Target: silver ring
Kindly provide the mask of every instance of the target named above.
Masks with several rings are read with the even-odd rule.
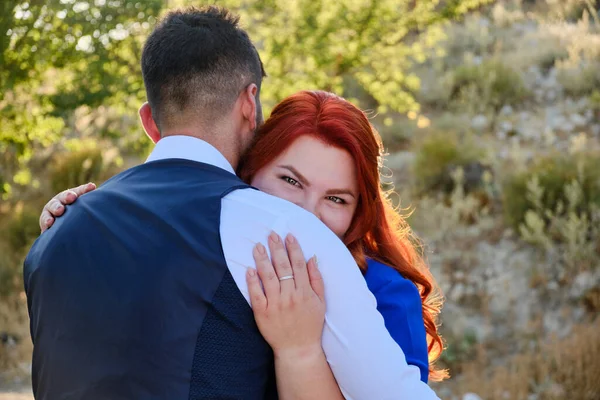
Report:
[[[284,276],[278,279],[280,280],[281,281],[282,281],[290,279],[294,279],[294,276],[292,275],[286,275],[288,276]]]

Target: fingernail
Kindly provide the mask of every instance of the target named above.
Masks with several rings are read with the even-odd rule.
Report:
[[[266,254],[266,250],[264,246],[260,243],[259,243],[255,246],[259,254],[264,255]]]
[[[313,256],[315,265],[318,267],[318,260],[317,255],[315,255]]]
[[[45,220],[45,224],[48,226],[52,221],[52,220],[53,219],[49,218]]]
[[[256,274],[256,273],[255,269],[251,268],[252,267],[248,267],[247,272],[250,277],[254,277]]]
[[[274,243],[279,243],[280,241],[279,237],[275,232],[271,232],[271,235],[270,233],[269,237],[273,242]]]
[[[286,238],[287,242],[291,244],[296,243],[296,239],[295,238],[292,234],[288,234]]]

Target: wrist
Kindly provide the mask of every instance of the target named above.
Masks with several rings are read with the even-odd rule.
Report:
[[[300,362],[305,361],[309,362],[313,361],[318,360],[325,357],[321,344],[322,343],[315,343],[317,344],[289,348],[273,349],[274,355],[275,360],[284,361],[288,360],[294,362]]]

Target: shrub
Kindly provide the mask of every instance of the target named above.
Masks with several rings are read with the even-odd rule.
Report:
[[[6,222],[5,228],[3,229],[2,236],[5,237],[5,242],[10,246],[10,250],[15,253],[20,252],[31,244],[31,242],[40,234],[39,225],[39,216],[41,212],[41,207],[39,210],[27,208],[27,209],[15,212]]]
[[[559,208],[563,208],[569,204],[569,194],[568,189],[574,190],[572,182],[578,182],[582,192],[582,199],[576,207],[578,213],[588,210],[591,204],[600,205],[600,153],[595,151],[589,151],[576,154],[567,154],[555,153],[541,157],[534,163],[523,171],[512,175],[506,180],[503,186],[503,201],[505,213],[509,223],[516,229],[525,221],[527,211],[541,209],[555,211]],[[530,193],[533,191],[541,191],[541,194]]]
[[[505,105],[517,105],[526,99],[528,92],[519,73],[497,60],[490,60],[477,64],[463,65],[457,68],[453,73],[451,89],[451,98],[472,109],[471,111],[478,113],[484,113],[491,110],[496,113]]]
[[[525,241],[539,246],[549,254],[554,254],[567,269],[560,273],[559,279],[568,280],[569,276],[564,274],[594,267],[600,252],[600,154],[596,152],[583,152],[579,154],[547,156],[525,171],[509,178],[504,188],[504,203],[506,215]]]
[[[38,222],[41,209],[37,209],[25,208],[27,209],[15,210],[8,215],[3,217],[1,221],[3,228],[0,234],[0,264],[0,303],[5,299],[9,299],[23,290],[21,275],[21,269],[23,258],[31,244],[40,233]]]
[[[50,172],[50,180],[53,193],[59,192],[63,190],[89,182],[93,182],[100,183],[112,175],[116,172],[116,165],[106,157],[102,149],[95,147],[84,147],[67,153],[63,153],[55,157],[55,161]]]
[[[459,167],[465,172],[463,183],[467,186],[467,190],[474,188],[483,178],[484,173],[488,169],[480,162],[484,157],[484,150],[469,140],[461,140],[453,133],[434,133],[425,137],[417,146],[414,167],[414,173],[415,183],[418,191],[442,191],[448,193],[452,192],[454,185],[453,175]]]
[[[558,81],[563,87],[566,94],[576,97],[589,95],[600,88],[600,65],[596,62],[588,62],[580,66],[568,68],[559,68],[557,76]]]

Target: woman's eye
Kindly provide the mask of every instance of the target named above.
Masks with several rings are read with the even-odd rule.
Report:
[[[284,176],[281,178],[290,184],[296,186],[300,186],[298,181],[292,178],[287,176]]]
[[[342,199],[338,197],[334,196],[328,196],[327,199],[334,202],[334,203],[341,204],[345,204],[346,202]]]

